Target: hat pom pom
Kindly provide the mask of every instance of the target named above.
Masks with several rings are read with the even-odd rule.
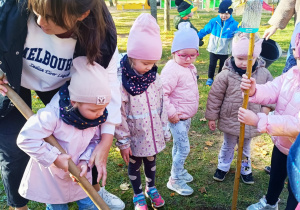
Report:
[[[178,30],[180,30],[187,29],[191,27],[191,24],[188,22],[181,22],[178,26]]]

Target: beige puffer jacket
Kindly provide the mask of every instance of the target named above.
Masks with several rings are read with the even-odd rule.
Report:
[[[240,128],[240,123],[238,120],[238,111],[241,106],[243,101],[242,92],[240,88],[241,78],[242,78],[239,74],[235,72],[231,63],[231,56],[225,62],[222,70],[216,77],[214,81],[208,96],[206,108],[205,118],[208,120],[218,120],[218,129],[223,132],[228,133],[232,135],[239,136]],[[252,74],[252,77],[256,79],[257,84],[263,84],[269,81],[273,81],[273,78],[269,71],[264,67],[264,61],[258,57],[258,65],[256,69]],[[246,125],[245,130],[245,138],[251,138],[255,136],[260,135],[255,127]],[[248,109],[249,109],[256,113],[261,112],[261,105],[252,103],[248,103]],[[274,105],[267,105],[272,109],[275,109]]]
[[[299,21],[300,23],[300,15],[298,15],[298,11],[300,10],[300,0],[281,0],[278,5],[275,11],[274,15],[272,15],[272,16],[268,22],[270,25],[275,26],[280,29],[284,29],[291,19],[294,14],[295,16],[295,26]]]

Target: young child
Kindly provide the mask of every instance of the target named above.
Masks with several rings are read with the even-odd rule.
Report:
[[[100,129],[100,125],[106,121],[108,114],[106,107],[110,101],[111,97],[111,92],[108,80],[108,72],[98,64],[91,65],[87,68],[88,61],[86,57],[82,56],[73,60],[73,66],[71,69],[72,79],[64,85],[45,108],[39,110],[36,115],[30,117],[22,129],[18,137],[17,142],[18,146],[31,157],[23,176],[19,190],[20,195],[28,199],[47,204],[47,209],[68,209],[67,203],[76,201],[80,209],[97,209],[93,203],[80,186],[75,182],[73,182],[68,172],[68,159],[72,159],[81,170],[80,176],[86,176],[89,181],[93,181],[91,171],[88,166],[88,162],[94,148],[100,141],[101,134]],[[60,145],[66,150],[67,154],[61,154],[57,149],[42,139],[51,135],[52,133]]]
[[[188,134],[191,122],[191,118],[195,115],[198,109],[199,99],[199,93],[196,75],[197,71],[193,64],[198,56],[198,39],[196,31],[191,28],[189,23],[180,23],[178,32],[175,32],[175,36],[172,45],[171,52],[173,56],[173,59],[169,60],[162,71],[161,76],[163,82],[164,96],[164,101],[167,110],[170,128],[173,137],[172,162],[171,176],[167,184],[167,187],[181,195],[189,195],[193,193],[193,189],[186,183],[193,181],[193,177],[184,168],[184,163],[189,153],[190,149]]]
[[[225,61],[231,53],[231,44],[234,33],[237,29],[238,23],[231,15],[234,9],[230,8],[232,2],[229,0],[223,0],[219,6],[219,15],[216,17],[210,20],[208,24],[206,24],[204,28],[199,31],[198,35],[201,40],[205,36],[211,33],[207,49],[208,52],[210,52],[210,60],[208,74],[208,79],[205,85],[211,86],[213,82],[217,61],[220,60],[219,64],[219,68],[218,72],[221,72]]]
[[[143,161],[146,180],[146,185],[145,192],[146,196],[150,198],[152,204],[155,208],[163,206],[165,202],[155,187],[156,155],[166,147],[165,141],[171,139],[167,129],[167,114],[163,106],[163,92],[162,85],[157,72],[157,66],[154,64],[161,58],[162,52],[162,44],[160,36],[160,30],[155,19],[150,14],[142,13],[135,21],[130,31],[127,46],[127,54],[121,59],[118,74],[122,83],[121,91],[122,99],[121,114],[122,112],[122,121],[120,125],[116,127],[115,136],[117,140],[116,144],[119,148],[123,159],[128,165],[128,175],[133,188],[134,194],[133,199],[135,210],[144,210],[148,209],[142,189],[140,167]]]
[[[260,113],[256,114],[249,110],[240,108],[238,115],[239,121],[249,125],[256,126],[259,132],[263,133],[267,133],[272,136],[274,144],[271,161],[271,170],[268,191],[265,197],[261,198],[259,202],[248,207],[247,210],[258,209],[278,209],[279,196],[284,186],[285,180],[287,176],[287,156],[290,148],[300,131],[300,103],[300,88],[300,36],[299,30],[294,45],[294,56],[297,60],[297,66],[292,67],[289,71],[274,79],[273,81],[263,85],[256,85],[256,80],[253,78],[248,79],[246,75],[244,75],[240,86],[242,90],[249,89],[249,102],[253,103],[262,104],[276,103],[276,108],[273,115],[267,115],[264,113]],[[286,209],[295,209],[297,205],[297,202],[289,186],[289,195]]]
[[[220,150],[218,158],[218,166],[213,177],[216,181],[223,181],[230,168],[230,166],[234,156],[234,149],[239,139],[240,124],[237,118],[238,114],[238,109],[242,106],[243,100],[242,93],[240,89],[240,83],[242,78],[242,74],[246,74],[247,64],[247,60],[249,41],[249,35],[244,33],[238,33],[233,37],[232,48],[232,56],[226,60],[222,71],[217,75],[209,93],[207,101],[205,117],[209,122],[208,123],[210,130],[214,131],[216,128],[216,120],[218,120],[218,129],[224,133],[224,141]],[[252,174],[250,153],[251,151],[250,145],[252,137],[259,135],[255,128],[251,126],[245,126],[245,134],[241,175],[242,181],[247,184],[253,184],[254,182]],[[259,39],[257,35],[256,38],[253,55],[252,70],[252,77],[256,79],[259,84],[263,84],[273,79],[269,71],[264,67],[265,63],[259,56],[261,51],[262,39]],[[256,104],[250,103],[248,107],[255,113],[262,112],[268,113],[269,108]]]
[[[183,22],[189,22],[192,28],[198,33],[198,29],[195,27],[193,25],[190,20],[194,13],[197,9],[198,8],[193,6],[193,2],[189,0],[176,0],[175,3],[177,7],[177,12],[178,10],[179,15],[175,16],[173,20],[174,25],[176,29],[178,29],[178,25]],[[201,46],[204,44],[203,39],[199,39],[199,46]]]

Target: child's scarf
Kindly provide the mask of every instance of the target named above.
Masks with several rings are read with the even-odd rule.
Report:
[[[127,55],[125,55],[121,60],[120,64],[122,69],[122,82],[124,87],[129,94],[133,96],[142,94],[145,90],[146,91],[150,84],[156,80],[157,69],[158,68],[154,65],[152,69],[146,73],[142,75],[138,75],[131,67],[129,63],[129,60]]]
[[[233,67],[233,68],[235,71],[236,72],[241,76],[244,74],[246,74],[246,70],[244,70],[240,68],[237,67],[234,60],[234,57],[231,57],[231,63]],[[252,67],[252,73],[254,72],[257,67],[258,64],[257,59],[255,63]]]
[[[71,125],[81,130],[83,130],[90,127],[94,127],[99,125],[105,122],[107,118],[108,114],[108,113],[107,109],[104,110],[104,114],[98,118],[94,120],[90,120],[83,117],[80,113],[77,108],[73,108],[70,102],[69,92],[68,90],[69,82],[67,82],[60,88],[59,93],[60,98],[59,102],[60,112],[60,117],[66,124]]]

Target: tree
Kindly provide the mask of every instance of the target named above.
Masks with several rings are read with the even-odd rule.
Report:
[[[157,21],[157,4],[156,0],[149,0],[151,9],[151,14]]]
[[[170,31],[170,0],[165,0],[164,5],[164,31]]]

